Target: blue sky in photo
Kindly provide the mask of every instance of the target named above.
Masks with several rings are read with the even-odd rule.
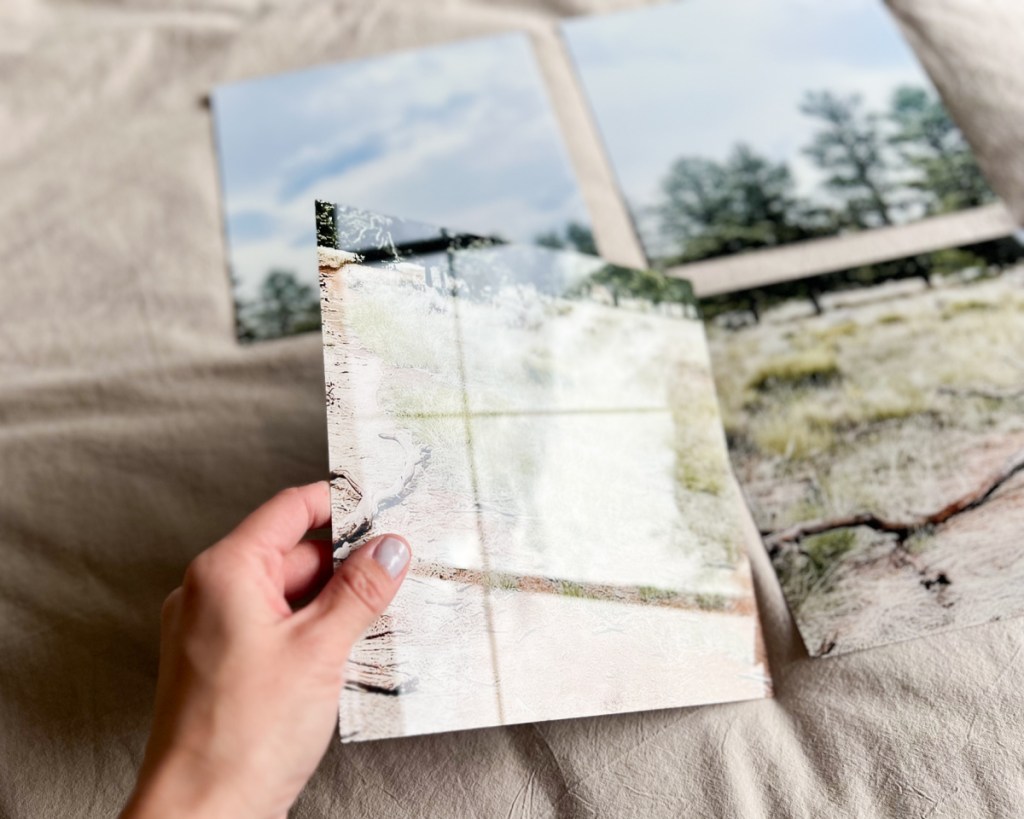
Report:
[[[213,102],[231,266],[241,296],[251,298],[270,268],[290,269],[311,284],[316,283],[314,201],[318,198],[447,227],[523,241],[572,221],[590,223],[527,35],[508,34],[262,78],[220,87],[214,92]]]
[[[565,23],[562,28],[624,193],[636,213],[658,202],[660,181],[675,158],[691,155],[723,160],[740,141],[776,159],[789,161],[802,194],[818,189],[822,177],[800,150],[813,133],[813,123],[797,109],[806,91],[829,89],[843,94],[860,93],[870,108],[885,108],[894,89],[903,83],[932,86],[881,0],[680,0],[644,9],[577,19]],[[644,220],[648,251],[656,251],[651,222]]]

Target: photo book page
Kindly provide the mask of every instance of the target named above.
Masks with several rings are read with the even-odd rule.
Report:
[[[877,0],[772,0],[685,0],[566,20],[561,29],[649,261],[670,267],[890,226],[911,224],[932,216],[980,209],[996,201],[968,146],[884,2]]]
[[[655,272],[622,268],[574,251],[510,244],[319,201],[316,212],[335,547],[339,560],[377,533],[399,532],[413,543],[413,566],[394,603],[353,651],[340,704],[340,736],[353,741],[537,721],[760,698],[771,693],[743,526],[743,501],[730,469],[704,332],[690,285]]]
[[[528,35],[509,32],[231,83],[214,89],[212,100],[230,278],[234,296],[237,338],[247,343],[318,330],[320,319],[309,202],[344,190],[349,204],[528,243],[589,235],[589,217]]]
[[[831,656],[1024,613],[1024,296],[1018,227],[992,191],[970,147],[885,4],[874,0],[814,1],[689,0],[566,21],[562,30],[650,262],[694,283],[704,314],[732,465],[810,655]]]

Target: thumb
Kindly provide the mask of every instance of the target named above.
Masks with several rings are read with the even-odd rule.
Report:
[[[367,543],[342,562],[332,577],[317,596],[304,610],[317,625],[331,632],[331,643],[345,648],[346,653],[365,631],[384,611],[395,595],[407,571],[411,555],[410,547],[404,538],[391,534],[386,534]]]

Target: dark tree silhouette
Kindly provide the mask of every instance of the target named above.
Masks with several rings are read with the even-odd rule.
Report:
[[[890,140],[906,164],[915,174],[908,185],[921,193],[928,213],[942,213],[980,205],[993,201],[994,197],[963,135],[951,119],[937,95],[921,87],[904,86],[897,89],[892,97],[889,118],[895,130]]]
[[[700,158],[684,157],[674,163],[661,185],[665,198],[658,211],[663,235],[681,249],[671,262],[680,263],[721,256],[749,249],[768,247],[809,238],[820,233],[818,212],[796,197],[792,175],[787,165],[761,156],[748,146],[739,144],[724,163]]]
[[[678,304],[683,306],[688,314],[694,317],[698,315],[697,303],[690,283],[682,279],[667,276],[663,273],[656,271],[630,268],[607,263],[569,291],[569,296],[592,292],[594,285],[601,285],[609,291],[615,305],[620,305],[620,300],[627,297],[646,301],[655,305],[666,304]]]
[[[885,113],[866,111],[859,96],[843,96],[827,91],[806,94],[799,109],[817,125],[804,151],[825,174],[824,186],[834,197],[831,201],[797,195],[790,165],[764,157],[741,142],[723,162],[696,156],[677,158],[662,180],[662,201],[652,210],[665,241],[675,250],[658,259],[661,264],[679,264],[841,233],[848,230],[892,225],[912,212],[934,214],[980,205],[994,199],[966,142],[933,91],[907,85],[896,90]],[[991,272],[1019,262],[1024,251],[1014,239],[1001,239],[951,251],[940,251],[835,272],[808,280],[787,282],[702,300],[705,317],[745,309],[756,319],[761,309],[790,298],[807,298],[820,313],[820,294],[835,289],[867,286],[894,278],[919,277],[929,284],[931,275],[958,271],[974,266]],[[622,290],[623,284],[610,274],[610,282]]]
[[[336,206],[332,203],[321,200],[315,200],[315,213],[317,240],[317,246],[338,249],[338,226]]]
[[[265,339],[291,335],[316,329],[320,326],[320,315],[319,298],[314,288],[299,281],[293,271],[273,270],[267,274],[261,286],[259,299],[252,304],[252,312],[248,323],[257,337]]]
[[[229,265],[228,274],[232,289],[235,293],[235,326],[236,338],[243,343],[251,342],[257,339],[257,334],[251,323],[252,303],[248,300],[243,298],[239,295],[239,281],[233,269]]]
[[[726,189],[726,170],[722,165],[712,160],[696,157],[683,157],[674,162],[661,185],[665,200],[659,209],[663,233],[682,244],[695,238],[712,226],[729,222],[730,211]]]
[[[598,255],[598,251],[592,230],[588,227],[575,222],[570,222],[566,229],[566,238],[569,244],[578,252],[591,255]]]
[[[550,231],[536,236],[534,242],[541,247],[557,250],[571,250],[590,255],[599,255],[592,231],[589,227],[576,222],[569,222],[563,231]]]
[[[801,112],[817,120],[822,127],[804,151],[827,176],[825,185],[845,201],[847,221],[855,227],[872,227],[894,224],[896,207],[893,197],[897,186],[889,180],[890,162],[886,151],[887,141],[882,129],[881,116],[862,111],[862,100],[859,95],[841,97],[828,91],[807,92],[800,106]]]

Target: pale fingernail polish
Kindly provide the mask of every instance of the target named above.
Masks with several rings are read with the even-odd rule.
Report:
[[[388,536],[378,543],[374,550],[372,557],[388,573],[391,578],[396,578],[404,569],[410,560],[410,551],[406,543],[397,538]]]

